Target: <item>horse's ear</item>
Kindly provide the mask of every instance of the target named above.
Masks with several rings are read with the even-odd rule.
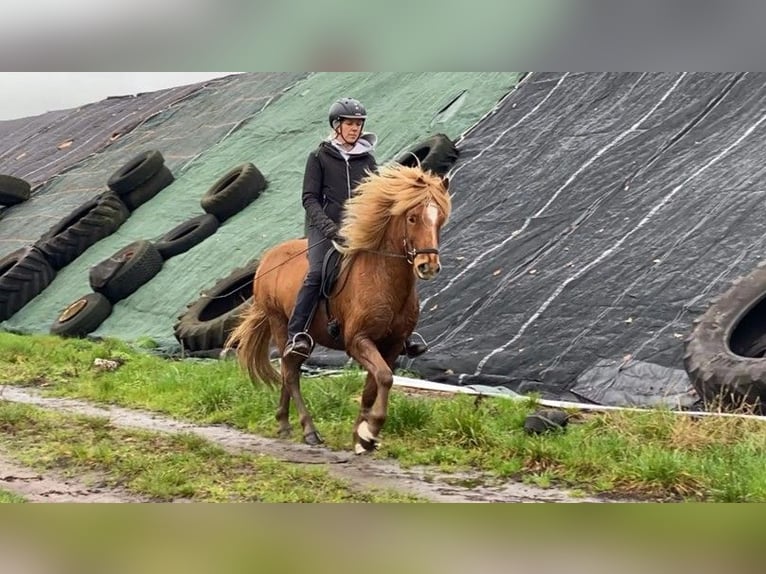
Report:
[[[449,190],[450,180],[450,178],[446,175],[442,177],[442,182],[445,190]]]

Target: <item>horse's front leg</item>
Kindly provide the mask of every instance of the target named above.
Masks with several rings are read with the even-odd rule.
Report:
[[[348,348],[348,353],[364,368],[368,371],[366,382],[362,395],[360,413],[355,424],[353,436],[355,453],[359,454],[375,450],[380,444],[379,433],[385,422],[387,416],[389,392],[393,383],[393,365],[399,353],[398,347],[384,350],[385,358],[369,338],[359,337],[353,340]]]

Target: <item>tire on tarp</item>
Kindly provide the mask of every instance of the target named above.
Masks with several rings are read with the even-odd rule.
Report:
[[[232,216],[241,211],[257,198],[267,185],[265,178],[257,168],[251,163],[245,163],[230,170],[215,182],[204,194],[200,201],[200,205],[205,212],[213,215],[222,223]]]
[[[145,240],[137,240],[125,246],[109,258],[102,261],[90,269],[89,276],[90,285],[95,292],[103,294],[113,304],[129,296],[158,274],[163,265],[163,259],[153,244]]]
[[[130,159],[110,176],[107,182],[107,186],[117,194],[122,195],[132,191],[152,178],[160,171],[164,164],[164,158],[160,152],[156,150],[147,150]]]
[[[112,305],[106,297],[99,293],[89,293],[71,303],[59,314],[50,327],[50,333],[64,337],[83,337],[97,329],[101,324],[112,312]]]
[[[73,261],[91,246],[100,240],[114,233],[129,217],[128,209],[114,192],[106,192],[87,202],[76,209],[46,233],[36,244],[54,269],[59,270]]]
[[[0,174],[0,204],[8,206],[15,205],[30,199],[31,187],[27,181],[13,176]]]
[[[729,289],[714,300],[705,312],[694,321],[694,325],[684,344],[684,366],[697,393],[706,407],[714,409],[733,409],[744,408],[764,413],[766,404],[766,264],[762,263],[751,273],[735,280]]]
[[[28,246],[19,249],[0,259],[0,321],[4,321],[12,316],[45,289],[53,280],[56,273],[44,256],[37,248]]]
[[[129,211],[133,211],[143,204],[150,200],[166,187],[175,181],[174,176],[167,166],[162,166],[158,172],[151,178],[129,192],[122,195],[121,198],[125,204]]]
[[[444,134],[435,134],[416,144],[399,155],[394,161],[399,164],[411,167],[419,166],[425,171],[429,170],[438,175],[444,177],[454,165],[459,157],[459,153],[454,143]]]
[[[227,338],[240,321],[241,315],[249,306],[252,299],[253,281],[258,261],[252,261],[244,267],[235,269],[226,277],[217,281],[211,289],[203,291],[199,299],[189,304],[174,326],[174,335],[186,352],[210,351],[223,349]]]
[[[187,251],[197,245],[216,232],[220,224],[217,218],[213,215],[205,213],[183,222],[169,231],[157,240],[154,244],[161,256],[166,260],[174,256]]]

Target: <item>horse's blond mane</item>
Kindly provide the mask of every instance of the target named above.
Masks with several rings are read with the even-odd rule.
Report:
[[[377,174],[369,174],[358,186],[356,195],[347,201],[340,233],[346,238],[348,248],[345,253],[349,254],[362,250],[372,250],[379,249],[390,219],[401,215],[419,204],[431,202],[437,205],[444,214],[446,223],[451,211],[451,199],[442,179],[429,171],[424,171],[418,167],[411,167],[398,164],[391,164],[380,167]]]

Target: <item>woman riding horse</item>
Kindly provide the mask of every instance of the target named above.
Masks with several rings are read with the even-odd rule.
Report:
[[[312,340],[328,348],[344,350],[368,372],[361,399],[361,408],[353,430],[354,450],[359,454],[376,449],[379,442],[379,434],[387,415],[389,391],[393,383],[393,368],[404,343],[411,334],[420,316],[416,280],[430,280],[440,272],[439,247],[440,230],[452,212],[447,180],[420,168],[394,164],[384,166],[361,182],[355,195],[346,202],[340,234],[345,240],[339,277],[326,305],[319,306],[305,329]],[[289,341],[288,320],[294,313],[296,295],[304,283],[309,262],[304,255],[311,243],[305,239],[295,239],[275,246],[264,253],[254,279],[253,302],[242,321],[229,337],[227,347],[236,347],[239,359],[254,381],[261,381],[268,385],[281,384],[281,396],[276,416],[281,437],[290,435],[289,412],[290,399],[294,400],[306,443],[319,445],[322,441],[305,406],[300,389],[300,367],[305,357],[295,353],[285,353]],[[272,339],[281,355],[281,375],[271,365],[269,354]],[[331,335],[327,327],[331,320],[338,325],[338,337]]]
[[[284,352],[308,358],[315,344],[308,332],[308,328],[320,298],[323,261],[333,242],[342,244],[343,239],[339,233],[339,224],[345,202],[355,194],[357,185],[367,173],[376,171],[376,161],[372,153],[377,139],[374,133],[362,133],[367,116],[366,108],[357,100],[352,98],[342,98],[333,103],[329,110],[328,119],[333,132],[328,140],[321,142],[318,148],[309,154],[305,168],[302,197],[302,203],[306,212],[307,226],[309,269],[297,297],[295,308],[288,326],[288,345]],[[402,351],[410,357],[416,357],[427,351],[425,341],[412,341],[408,338]]]

